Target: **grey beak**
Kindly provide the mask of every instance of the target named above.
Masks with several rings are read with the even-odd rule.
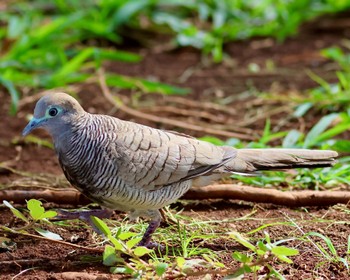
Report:
[[[28,135],[31,131],[38,127],[39,127],[42,122],[42,120],[34,118],[33,117],[24,129],[23,128],[22,135],[24,136]]]

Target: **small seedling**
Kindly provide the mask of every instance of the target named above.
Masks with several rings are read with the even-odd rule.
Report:
[[[49,218],[54,218],[57,214],[57,212],[52,210],[45,211],[41,201],[34,199],[30,199],[27,203],[27,207],[29,214],[27,218],[22,212],[15,208],[12,204],[5,200],[3,202],[4,205],[8,207],[15,216],[20,219],[26,223],[26,225],[20,228],[9,228],[2,226],[3,229],[13,231],[25,231],[31,229],[33,229],[41,235],[47,238],[57,240],[63,240],[59,235],[52,232],[44,229],[38,226],[42,223],[40,222],[46,222],[47,224]]]

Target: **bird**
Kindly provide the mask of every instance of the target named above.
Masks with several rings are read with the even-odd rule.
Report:
[[[35,129],[40,128],[45,130],[51,135],[58,160],[64,174],[71,185],[105,209],[129,212],[131,218],[141,217],[149,219],[149,224],[139,244],[140,246],[153,247],[152,235],[160,225],[161,219],[160,209],[176,201],[190,189],[194,180],[205,177],[238,174],[253,175],[262,170],[283,170],[293,168],[307,168],[326,167],[334,165],[338,156],[337,152],[329,150],[287,149],[279,148],[251,149],[247,148],[239,149],[229,146],[218,146],[178,132],[163,130],[116,118],[112,116],[99,114],[92,114],[84,110],[77,100],[68,94],[60,92],[46,94],[37,101],[32,118],[22,132],[24,137]]]

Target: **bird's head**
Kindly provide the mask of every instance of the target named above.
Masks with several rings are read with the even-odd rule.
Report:
[[[43,128],[49,132],[53,136],[60,133],[71,120],[76,116],[85,112],[77,101],[77,100],[65,93],[53,93],[44,96],[40,98],[36,104],[34,111],[34,116],[23,130],[22,135],[25,136],[30,133],[37,128]]]

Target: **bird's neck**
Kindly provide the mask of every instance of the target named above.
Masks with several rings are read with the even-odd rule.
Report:
[[[65,148],[65,147],[69,147],[72,143],[71,142],[76,134],[76,133],[80,131],[85,127],[86,127],[89,120],[90,119],[83,116],[81,117],[71,118],[71,119],[63,124],[62,123],[58,126],[51,129],[50,133],[54,142],[55,147],[57,151],[66,149]]]

